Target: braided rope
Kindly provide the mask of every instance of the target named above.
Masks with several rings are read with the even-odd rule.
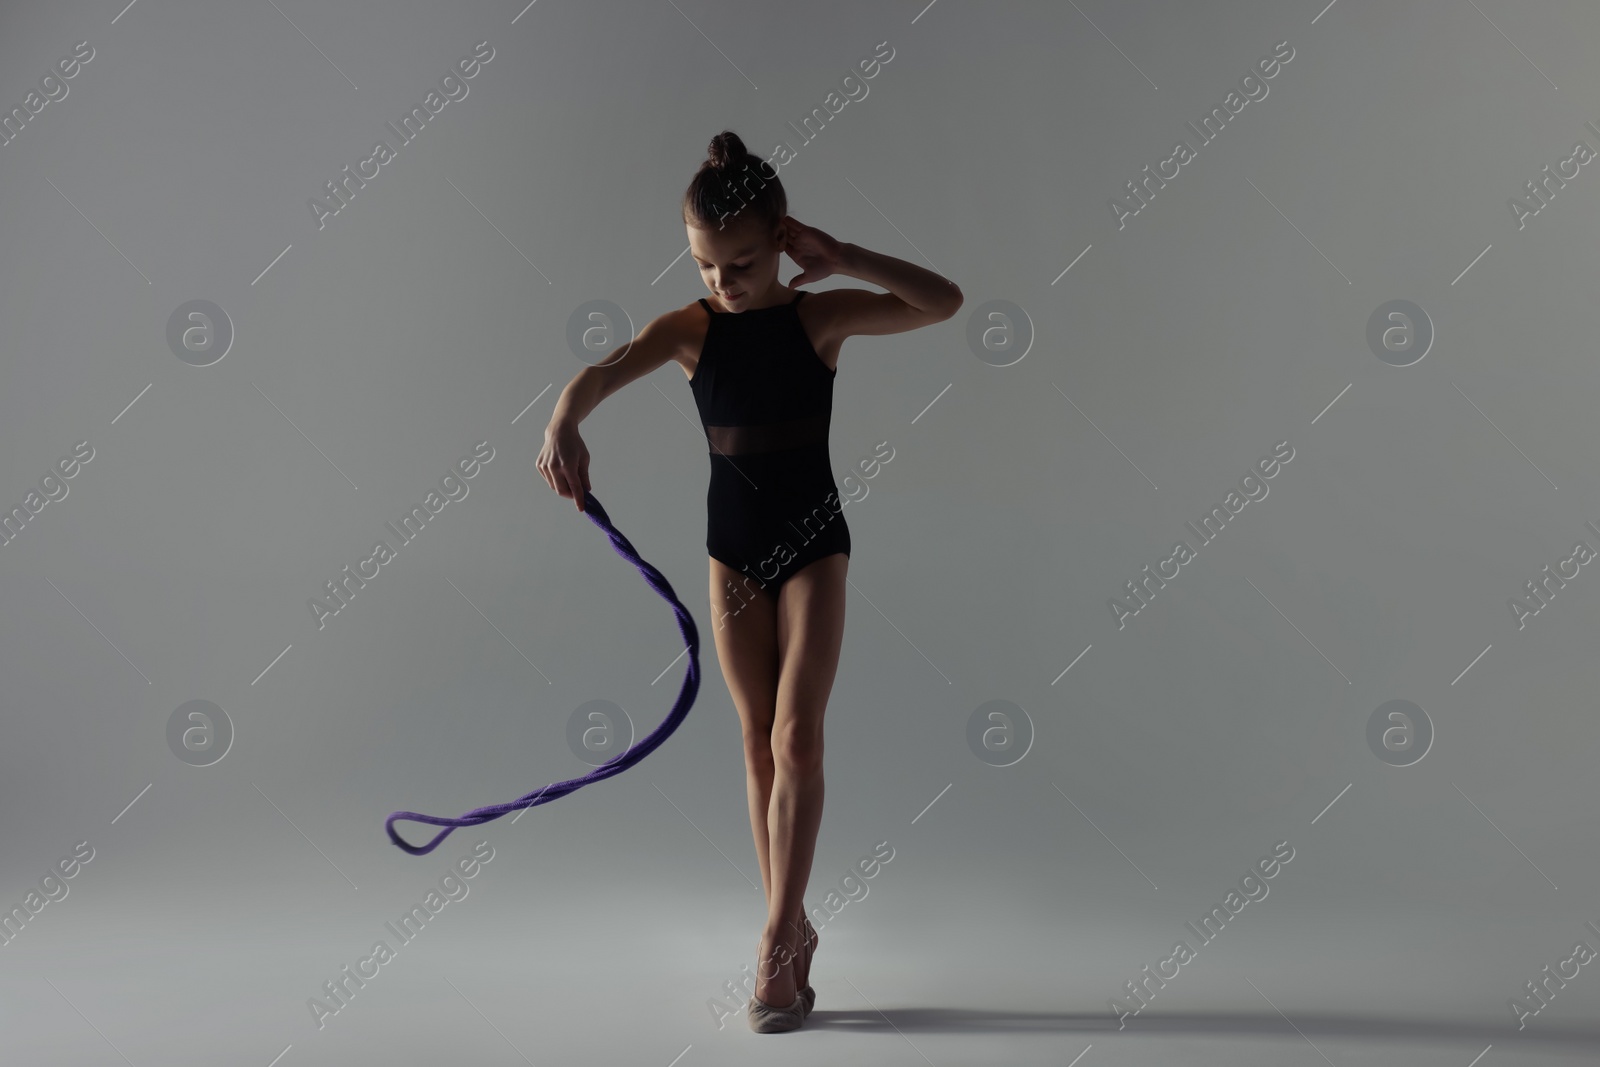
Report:
[[[699,639],[695,623],[665,577],[652,565],[641,558],[629,540],[614,526],[605,510],[591,492],[584,490],[585,514],[609,537],[617,553],[635,565],[650,586],[672,606],[689,655],[688,669],[673,709],[652,733],[581,777],[548,785],[511,802],[476,808],[457,818],[430,816],[408,811],[393,812],[385,822],[388,835],[395,845],[411,855],[426,855],[435,849],[454,829],[489,822],[515,811],[545,803],[571,793],[584,786],[615,775],[636,764],[662,744],[685,719],[696,698],[700,682]],[[445,827],[425,845],[411,845],[400,837],[393,824],[403,820]]]

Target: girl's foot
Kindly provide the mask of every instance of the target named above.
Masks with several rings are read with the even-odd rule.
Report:
[[[756,1033],[775,1033],[792,1031],[800,1028],[806,1017],[803,1000],[797,998],[795,1004],[788,1008],[781,1010],[752,997],[747,1007],[747,1017],[750,1028]]]
[[[809,974],[812,957],[820,939],[809,919],[802,916],[804,940],[796,975],[796,982],[800,989],[800,994],[805,1000],[806,1013],[809,1014],[814,1005],[815,993],[809,982]]]
[[[797,950],[795,969],[795,981],[797,988],[803,990],[809,983],[810,964],[815,947],[816,935],[814,929],[802,914],[799,921],[788,928],[793,931],[796,940]]]
[[[755,998],[774,1008],[785,1009],[802,1002],[799,996],[800,985],[796,980],[796,970],[800,954],[798,947],[801,940],[793,927],[782,927],[775,931],[764,934],[758,943],[758,960]]]

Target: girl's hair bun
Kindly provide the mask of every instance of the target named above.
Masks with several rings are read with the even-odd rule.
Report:
[[[725,229],[730,223],[752,218],[770,233],[787,214],[787,198],[774,166],[749,152],[744,142],[735,132],[724,129],[710,140],[706,158],[693,176],[682,201],[683,217],[685,224],[704,229]]]
[[[741,138],[734,132],[725,130],[714,137],[709,144],[708,157],[704,165],[715,169],[724,170],[733,169],[742,165],[748,152]]]

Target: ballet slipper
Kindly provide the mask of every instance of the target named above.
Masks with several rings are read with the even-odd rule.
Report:
[[[791,1004],[786,1007],[778,1007],[752,995],[747,1005],[747,1021],[751,1029],[758,1033],[774,1033],[791,1031],[799,1028],[809,1014],[814,1000],[814,992],[808,999],[807,992],[811,989],[808,984],[804,989],[799,991]]]
[[[798,995],[787,1008],[779,1008],[752,995],[747,1006],[747,1016],[750,1028],[757,1033],[772,1033],[792,1031],[801,1026],[807,1014],[805,997]]]

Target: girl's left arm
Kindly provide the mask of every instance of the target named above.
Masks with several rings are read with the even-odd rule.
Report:
[[[906,304],[940,320],[953,316],[962,305],[964,297],[955,283],[933,272],[906,261],[866,249],[853,243],[841,243],[837,272],[883,287]]]

